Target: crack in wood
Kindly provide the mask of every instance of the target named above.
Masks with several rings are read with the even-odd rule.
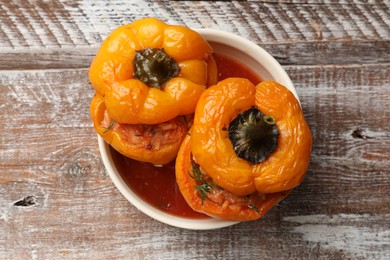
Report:
[[[23,207],[36,205],[35,197],[33,196],[27,196],[22,199],[14,203],[14,206],[23,206]]]
[[[357,138],[367,140],[365,139],[370,139],[373,137],[368,136],[364,130],[360,128],[359,128],[355,130],[354,130],[351,135],[352,135],[353,138]]]

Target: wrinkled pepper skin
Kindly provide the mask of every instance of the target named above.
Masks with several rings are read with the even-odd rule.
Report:
[[[188,122],[181,116],[180,116],[162,124],[154,125],[147,127],[155,127],[152,129],[157,129],[169,125],[172,129],[172,124],[175,129],[167,130],[172,132],[164,132],[172,136],[169,140],[159,147],[149,146],[150,139],[147,138],[141,135],[136,135],[138,130],[143,129],[145,125],[135,125],[119,124],[115,123],[111,128],[106,127],[112,122],[103,123],[107,119],[105,114],[106,110],[104,99],[102,95],[97,92],[94,96],[91,103],[90,109],[95,129],[100,136],[117,151],[125,156],[140,161],[160,165],[166,164],[175,159],[182,141],[185,137],[189,128]],[[137,141],[129,141],[134,139]]]
[[[196,109],[193,127],[191,133],[191,149],[195,159],[216,184],[236,195],[243,196],[254,192],[267,193],[273,193],[290,190],[301,183],[309,164],[312,141],[310,130],[304,118],[299,102],[287,88],[275,82],[265,81],[255,86],[246,79],[232,78],[225,80],[210,88],[201,96]],[[276,150],[264,161],[258,164],[254,164],[238,157],[235,153],[226,132],[229,123],[242,111],[248,109],[254,105],[265,114],[273,116],[280,134]]]
[[[217,203],[207,199],[203,202],[194,188],[198,184],[189,174],[192,166],[191,161],[192,152],[191,151],[192,133],[191,136],[186,136],[182,144],[176,159],[176,178],[180,191],[188,204],[192,209],[212,217],[228,221],[247,221],[259,219],[276,204],[288,195],[289,191],[287,191],[269,194],[259,194],[261,193],[254,194],[254,200],[253,202],[258,210],[256,211],[247,207],[239,208],[241,207],[224,207]]]
[[[265,81],[255,86],[246,79],[238,78],[229,78],[206,90],[199,99],[195,113],[194,122],[190,132],[190,136],[186,137],[179,151],[176,161],[176,179],[181,192],[189,205],[195,210],[220,219],[238,221],[254,220],[259,218],[286,196],[295,187],[300,184],[308,168],[311,150],[312,140],[310,130],[303,116],[299,102],[287,88],[275,82]],[[265,161],[255,164],[240,158],[235,153],[227,131],[229,124],[241,112],[255,106],[265,114],[274,117],[279,132],[278,145]],[[253,207],[225,207],[211,199],[201,199],[200,194],[194,187],[199,184],[191,174],[191,160],[195,161],[213,182],[224,190],[244,200],[251,197],[250,203],[258,209],[253,211]]]
[[[194,112],[197,101],[207,85],[215,84],[217,79],[217,68],[212,55],[213,50],[206,40],[198,33],[188,28],[181,26],[168,25],[161,21],[153,18],[145,18],[126,25],[121,26],[113,31],[105,40],[92,62],[89,72],[89,78],[92,85],[98,93],[103,96],[106,108],[111,118],[116,122],[124,124],[156,124],[168,121],[180,115],[186,115]],[[161,90],[147,85],[141,81],[133,77],[133,62],[136,51],[147,48],[161,48],[179,64],[180,74],[170,79]]]
[[[280,133],[277,150],[263,163],[255,165],[252,170],[253,173],[255,186],[257,191],[265,193],[272,193],[292,189],[301,183],[309,166],[312,143],[312,138],[310,129],[305,119],[298,101],[292,93],[288,89],[281,85],[270,81],[265,81],[256,86],[256,94],[255,105],[266,114],[272,115],[275,119]]]

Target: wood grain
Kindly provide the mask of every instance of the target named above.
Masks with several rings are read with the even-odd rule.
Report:
[[[308,175],[303,184],[260,221],[244,223],[221,230],[201,232],[176,229],[157,222],[140,213],[121,196],[107,176],[100,160],[96,139],[88,113],[88,108],[92,90],[87,81],[86,69],[62,70],[0,71],[2,114],[5,120],[1,127],[0,203],[1,207],[0,222],[0,254],[10,258],[100,258],[125,258],[133,254],[137,260],[145,257],[171,259],[179,257],[194,258],[216,257],[221,258],[251,258],[258,254],[268,258],[316,258],[324,255],[328,258],[384,257],[390,254],[389,194],[390,190],[388,159],[390,143],[388,119],[390,87],[388,66],[379,64],[363,66],[291,66],[285,67],[297,87],[308,122],[312,129],[314,140],[312,159]],[[353,137],[356,125],[366,132],[366,139]],[[25,206],[15,205],[24,203],[23,199],[31,202]]]
[[[390,259],[390,169],[389,165],[390,143],[390,3],[386,1],[323,0],[245,1],[89,1],[85,0],[69,1],[10,0],[0,3],[0,259]],[[102,40],[117,26],[145,16],[155,16],[167,21],[197,28],[206,27],[228,31],[248,38],[266,49],[282,63],[297,89],[305,115],[313,134],[313,149],[309,172],[303,183],[259,221],[243,223],[219,230],[195,231],[174,228],[150,219],[128,203],[112,183],[103,166],[88,110],[93,91],[87,80],[87,69]]]
[[[256,1],[252,2],[240,1],[227,2],[223,1],[176,1],[172,2],[162,1],[151,2],[114,0],[108,5],[106,1],[94,1],[92,5],[89,1],[21,1],[14,0],[3,3],[0,7],[0,69],[75,68],[87,67],[101,42],[116,26],[144,17],[157,17],[170,23],[181,24],[194,28],[213,28],[235,33],[253,41],[263,47],[273,55],[283,64],[333,64],[390,62],[390,10],[388,1],[366,2],[343,1],[339,4],[334,1],[324,1],[321,5],[313,1],[300,2],[292,1],[278,2]]]

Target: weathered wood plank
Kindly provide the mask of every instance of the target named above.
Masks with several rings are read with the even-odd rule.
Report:
[[[94,1],[92,5],[89,1],[27,1],[13,0],[3,3],[0,7],[0,64],[0,69],[19,68],[23,69],[42,68],[76,68],[87,67],[101,42],[115,27],[139,18],[154,16],[171,23],[177,23],[196,28],[214,28],[236,33],[264,47],[283,64],[316,64],[373,63],[377,62],[388,63],[390,59],[390,10],[388,1],[366,3],[362,1],[357,4],[352,1],[344,1],[338,5],[333,1],[324,1],[323,5],[312,1],[301,2],[287,1],[283,3],[268,2],[221,1],[178,1],[170,2],[162,1],[150,2],[114,0],[108,5],[106,1]]]
[[[315,0],[253,1],[216,2],[212,1],[93,1],[61,1],[11,0],[0,4],[0,110],[1,115],[0,134],[0,259],[72,259],[76,258],[117,259],[173,259],[184,258],[255,259],[390,259],[390,178],[389,162],[390,146],[390,102],[390,10],[388,1]],[[92,89],[87,82],[87,68],[103,38],[116,26],[145,16],[156,16],[169,22],[182,24],[195,28],[207,27],[229,31],[252,40],[266,49],[282,63],[297,87],[305,114],[313,133],[313,151],[309,172],[303,183],[261,220],[241,224],[220,230],[200,232],[176,229],[154,221],[133,208],[116,189],[107,175],[101,162],[96,140],[88,112]]]
[[[30,70],[26,71],[0,71],[0,106],[2,117],[0,129],[0,259],[35,258],[39,259],[104,258],[123,258],[141,259],[146,257],[165,259],[189,258],[202,259],[209,257],[226,259],[261,258],[337,259],[348,258],[390,258],[390,207],[390,187],[388,155],[390,151],[389,101],[390,97],[390,64],[371,65],[305,66],[285,66],[297,88],[306,117],[313,133],[313,154],[309,172],[304,182],[291,195],[259,221],[244,223],[221,230],[200,232],[176,229],[157,222],[145,216],[129,204],[111,183],[100,160],[96,137],[89,116],[89,102],[93,92],[87,81],[87,69]]]
[[[390,41],[370,41],[368,42],[360,41],[354,42],[306,42],[294,43],[294,45],[281,43],[277,44],[261,44],[260,46],[277,59],[280,64],[286,65],[339,64],[365,64],[386,63],[390,63]],[[25,69],[44,69],[71,68],[73,69],[89,67],[92,60],[97,51],[98,47],[80,47],[78,48],[57,48],[46,50],[39,50],[32,52],[16,51],[12,51],[0,55],[0,70]]]
[[[93,89],[88,82],[88,72],[86,69],[80,70],[70,70],[52,70],[22,71],[0,71],[0,82],[1,90],[0,103],[4,112],[2,116],[2,127],[10,129],[18,129],[22,126],[24,129],[45,128],[56,128],[58,129],[67,127],[76,128],[90,126],[89,107],[89,102],[93,95]],[[12,112],[19,111],[19,113]]]
[[[19,50],[7,51],[7,53],[1,53],[0,58],[0,70],[11,70],[16,69],[20,70],[37,69],[64,69],[69,68],[73,69],[90,67],[89,66],[99,47],[94,48],[88,47],[66,48],[55,48],[47,49],[39,49],[32,51]]]

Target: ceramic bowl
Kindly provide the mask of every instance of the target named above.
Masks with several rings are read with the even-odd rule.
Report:
[[[199,29],[198,31],[212,46],[215,52],[219,53],[237,60],[246,65],[259,75],[262,80],[273,80],[285,86],[298,98],[296,91],[290,79],[287,74],[278,62],[268,53],[262,48],[246,39],[231,33],[210,29]],[[112,159],[110,146],[99,136],[98,138],[100,151],[103,162],[106,169],[113,182],[126,199],[133,205],[145,214],[163,223],[173,226],[186,229],[203,230],[215,229],[230,226],[238,223],[219,220],[213,218],[203,219],[193,219],[175,216],[162,211],[146,202],[135,193],[124,181],[118,171]]]

